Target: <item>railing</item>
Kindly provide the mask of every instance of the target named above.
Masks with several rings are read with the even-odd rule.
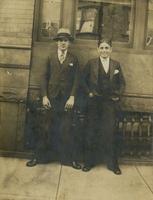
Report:
[[[118,143],[119,151],[122,156],[139,157],[151,157],[153,154],[153,114],[149,113],[127,112],[123,112],[119,114],[117,121],[116,132]],[[26,146],[32,148],[35,144],[36,139],[35,138],[37,134],[35,132],[39,130],[39,125],[43,126],[43,125],[39,120],[41,117],[41,122],[43,117],[45,117],[45,113],[48,112],[43,108],[41,107],[39,102],[36,102],[29,105],[27,116],[27,125],[26,142]],[[76,128],[80,131],[84,131],[84,126],[85,114],[78,109],[75,112],[75,117],[73,122],[73,126],[79,126],[79,129],[78,127]],[[43,120],[44,122],[45,124],[45,120]],[[77,124],[76,122],[77,119]]]
[[[123,113],[121,118],[119,119],[118,124],[118,130],[120,136],[121,134],[123,141],[122,153],[123,155],[140,156],[149,156],[153,155],[153,118],[152,114],[146,113],[134,113],[126,112],[128,113]]]

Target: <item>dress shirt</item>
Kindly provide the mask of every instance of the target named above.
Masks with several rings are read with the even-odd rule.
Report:
[[[103,66],[104,70],[106,73],[107,74],[109,70],[109,63],[110,59],[108,58],[104,58],[100,57],[101,62]]]
[[[63,63],[65,59],[67,54],[67,50],[63,51],[62,51],[58,49],[58,57],[61,64]]]

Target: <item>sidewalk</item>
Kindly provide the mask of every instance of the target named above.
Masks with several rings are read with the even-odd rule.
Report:
[[[62,166],[57,163],[48,164],[44,165],[38,165],[34,167],[30,168],[25,166],[27,160],[12,158],[5,158],[1,157],[0,160],[1,171],[0,176],[0,200],[138,200],[153,200],[153,166],[137,165],[121,165],[122,173],[124,173],[120,176],[117,176],[110,171],[108,171],[104,165],[98,166],[94,168],[89,172],[86,173],[66,166]]]

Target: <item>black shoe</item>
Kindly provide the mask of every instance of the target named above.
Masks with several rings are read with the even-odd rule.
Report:
[[[123,174],[122,173],[119,167],[120,166],[115,166],[117,167],[107,167],[108,169],[114,172],[114,174],[119,175]]]
[[[77,170],[81,169],[81,165],[75,161],[72,162],[72,167],[75,169],[79,169]]]
[[[117,175],[121,175],[122,173],[119,167],[115,168],[114,168],[113,172]]]
[[[86,172],[90,171],[92,167],[88,166],[84,166],[82,169],[82,171]]]
[[[26,163],[26,166],[31,167],[32,167],[38,164],[38,162],[36,158],[35,158],[31,160]]]

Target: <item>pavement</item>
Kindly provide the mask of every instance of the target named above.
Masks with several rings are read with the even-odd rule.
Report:
[[[122,175],[118,176],[106,169],[106,166],[102,164],[94,168],[88,172],[83,172],[80,170],[76,170],[72,168],[67,166],[63,166],[58,163],[41,164],[34,167],[26,167],[27,160],[23,159],[0,157],[0,200],[138,200],[153,200],[153,165],[137,164],[121,164],[120,167],[122,171]]]

